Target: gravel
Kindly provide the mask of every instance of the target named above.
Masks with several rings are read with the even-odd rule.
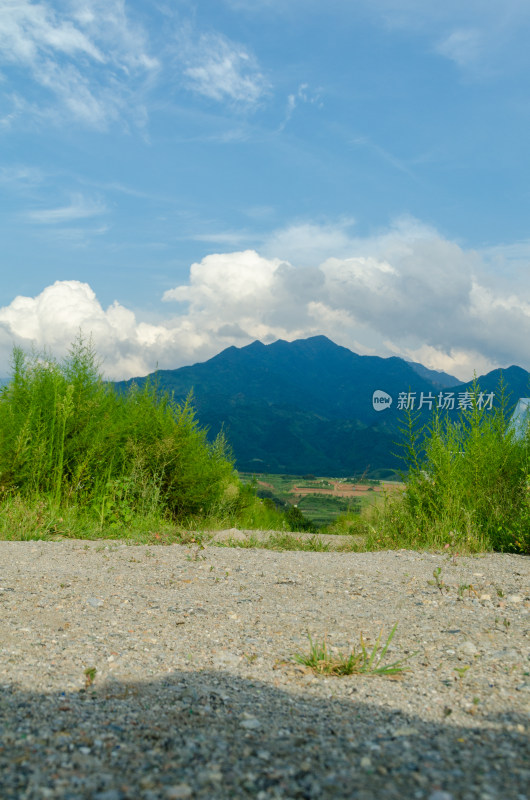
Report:
[[[129,546],[121,542],[0,542],[0,799],[178,800],[182,798],[351,798],[357,800],[530,800],[529,716],[530,698],[529,612],[530,560],[521,556],[495,554],[466,558],[402,551],[373,553],[281,552],[260,549]],[[384,640],[397,621],[397,632],[386,656],[390,662],[407,656],[410,670],[397,680],[373,676],[321,677],[293,661],[293,654],[308,652],[308,634],[343,652],[358,646],[361,631],[372,645],[382,628]]]

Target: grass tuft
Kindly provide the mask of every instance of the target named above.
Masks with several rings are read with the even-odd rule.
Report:
[[[381,645],[382,635],[381,631],[371,652],[368,648],[362,634],[360,638],[360,648],[357,652],[354,648],[350,654],[346,655],[340,653],[336,655],[329,650],[326,640],[320,643],[314,642],[309,634],[310,651],[307,655],[301,654],[294,654],[294,660],[298,663],[308,667],[318,674],[342,676],[356,674],[362,674],[374,676],[392,676],[400,674],[409,669],[404,665],[410,656],[388,664],[382,663],[397,628],[397,623],[395,623],[385,643]]]

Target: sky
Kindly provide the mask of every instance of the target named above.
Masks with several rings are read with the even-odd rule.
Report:
[[[530,370],[530,146],[530,2],[521,0],[228,0],[0,0],[0,375],[8,375],[13,345],[63,356],[79,332],[92,337],[106,377],[118,379],[203,361],[228,347],[323,334],[358,353],[406,358],[464,379],[515,363]]]

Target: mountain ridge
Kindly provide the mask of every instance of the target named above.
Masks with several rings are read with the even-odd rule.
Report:
[[[402,465],[394,454],[403,409],[399,409],[400,398],[414,398],[415,408],[423,398],[432,398],[431,403],[451,395],[456,408],[460,396],[470,389],[472,382],[449,385],[455,377],[425,368],[418,372],[417,366],[397,357],[361,356],[322,335],[288,342],[281,339],[269,344],[256,341],[239,348],[232,345],[206,361],[172,370],[158,370],[149,376],[116,383],[118,388],[155,379],[160,390],[172,393],[178,402],[184,401],[191,391],[200,424],[207,426],[212,437],[223,428],[233,449],[237,468],[243,471],[327,474],[344,476],[362,472],[398,468]],[[529,373],[519,367],[513,366],[501,372],[508,386],[519,398],[523,384],[527,393]],[[501,370],[494,370],[478,380],[485,395],[496,391]],[[385,411],[377,411],[373,400],[374,390],[392,398]]]

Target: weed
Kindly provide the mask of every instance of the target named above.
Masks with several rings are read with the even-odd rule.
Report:
[[[396,631],[397,623],[395,623],[384,645],[381,647],[382,630],[381,631],[370,653],[362,634],[360,638],[360,647],[358,651],[353,650],[349,655],[338,654],[334,655],[328,648],[326,640],[321,643],[314,642],[309,634],[310,651],[308,655],[294,654],[294,661],[310,668],[318,674],[323,674],[341,676],[355,674],[390,676],[402,673],[409,668],[403,665],[408,657],[389,664],[381,664]]]
[[[456,550],[456,539],[461,537],[453,531],[449,531],[450,541],[444,545],[444,550],[447,551],[453,565],[457,565],[457,557],[459,554]]]
[[[457,592],[459,599],[463,599],[465,591],[469,592],[469,595],[474,594],[478,598],[478,593],[472,584],[463,584],[465,583],[459,585]]]
[[[441,567],[437,567],[433,572],[434,581],[427,582],[432,585],[436,585],[436,586],[442,595],[444,590],[445,584],[441,576],[441,571],[442,573]]]
[[[84,670],[85,680],[85,689],[90,688],[94,683],[97,671],[96,667],[90,667]]]
[[[467,672],[471,667],[471,665],[465,665],[467,666],[459,667],[455,667],[454,670],[458,674],[458,678],[461,685],[463,679]]]
[[[509,620],[505,618],[502,619],[502,624],[506,632],[508,632],[509,627],[510,629],[510,624],[511,624]],[[495,617],[494,623],[495,625],[496,630],[497,628],[501,622],[500,618],[499,617]],[[499,630],[501,630],[500,627]]]

